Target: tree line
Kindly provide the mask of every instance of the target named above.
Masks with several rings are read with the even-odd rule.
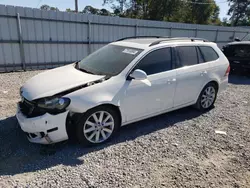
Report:
[[[111,16],[115,16],[131,18],[163,21],[176,22],[186,23],[201,24],[222,25],[227,26],[250,26],[250,0],[227,0],[229,7],[228,14],[230,17],[229,19],[225,18],[221,21],[219,17],[220,9],[214,0],[103,0],[103,5],[109,5],[112,11],[105,9],[98,9],[91,6],[87,6],[81,11],[78,13],[94,14],[98,15]],[[42,5],[40,8],[44,10],[53,10],[58,11],[58,7],[51,7],[47,5]],[[71,12],[75,12],[69,8],[64,11]]]

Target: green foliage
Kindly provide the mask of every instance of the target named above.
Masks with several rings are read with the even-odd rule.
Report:
[[[230,7],[229,12],[228,10],[228,15],[230,15],[231,25],[235,26],[250,25],[250,1],[248,0],[228,0]]]
[[[75,12],[75,10],[70,10],[72,9],[68,8],[67,7],[66,12]]]
[[[104,9],[100,9],[100,10],[91,6],[86,6],[81,13],[91,14],[102,15],[106,16],[110,16],[111,14],[108,10]]]
[[[48,10],[46,11],[51,10],[58,11],[60,10],[56,7],[51,7],[48,5],[43,5],[39,8],[42,10]]]
[[[114,10],[114,14],[119,16],[135,18],[142,19],[156,20],[163,21],[167,21],[202,24],[208,24],[221,25],[221,22],[219,18],[219,13],[220,9],[216,4],[214,0],[104,0],[104,4],[110,4],[112,9]],[[123,8],[126,7],[126,9]]]

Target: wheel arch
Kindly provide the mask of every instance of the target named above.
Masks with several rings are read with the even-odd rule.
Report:
[[[111,103],[104,103],[97,105],[89,109],[85,112],[81,113],[73,112],[68,113],[68,115],[66,121],[66,127],[67,133],[69,137],[75,139],[75,133],[76,125],[80,118],[84,116],[85,113],[96,108],[101,107],[108,107],[114,109],[117,113],[119,117],[120,125],[122,124],[122,115],[119,106],[117,106]]]
[[[211,83],[215,84],[217,91],[218,93],[219,89],[219,84],[217,80],[210,80],[210,81],[203,85],[203,87],[201,87],[201,89],[199,93],[198,92],[198,97],[197,95],[195,102],[196,100],[196,103],[199,98],[200,94],[207,85]]]

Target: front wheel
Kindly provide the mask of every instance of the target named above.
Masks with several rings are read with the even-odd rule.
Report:
[[[120,126],[120,119],[118,113],[112,108],[104,106],[100,106],[90,110],[90,111],[86,112],[77,124],[77,128],[76,129],[77,133],[77,137],[80,143],[84,145],[95,145],[103,143],[111,139],[117,131]]]
[[[201,111],[205,111],[210,110],[213,106],[216,100],[217,96],[218,89],[214,83],[210,83],[206,85],[201,92],[197,101],[195,105],[196,108]]]

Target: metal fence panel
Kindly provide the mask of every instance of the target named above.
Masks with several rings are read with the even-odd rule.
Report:
[[[25,69],[39,69],[50,68],[63,65],[68,64],[81,59],[108,43],[124,37],[145,35],[160,36],[185,37],[196,37],[205,38],[211,41],[215,41],[220,48],[227,43],[232,41],[235,37],[243,38],[250,31],[249,28],[233,27],[226,27],[207,25],[188,24],[171,22],[167,22],[143,20],[125,18],[102,16],[87,14],[73,13],[53,11],[45,11],[37,9],[9,6],[0,5],[0,72],[6,72]]]

